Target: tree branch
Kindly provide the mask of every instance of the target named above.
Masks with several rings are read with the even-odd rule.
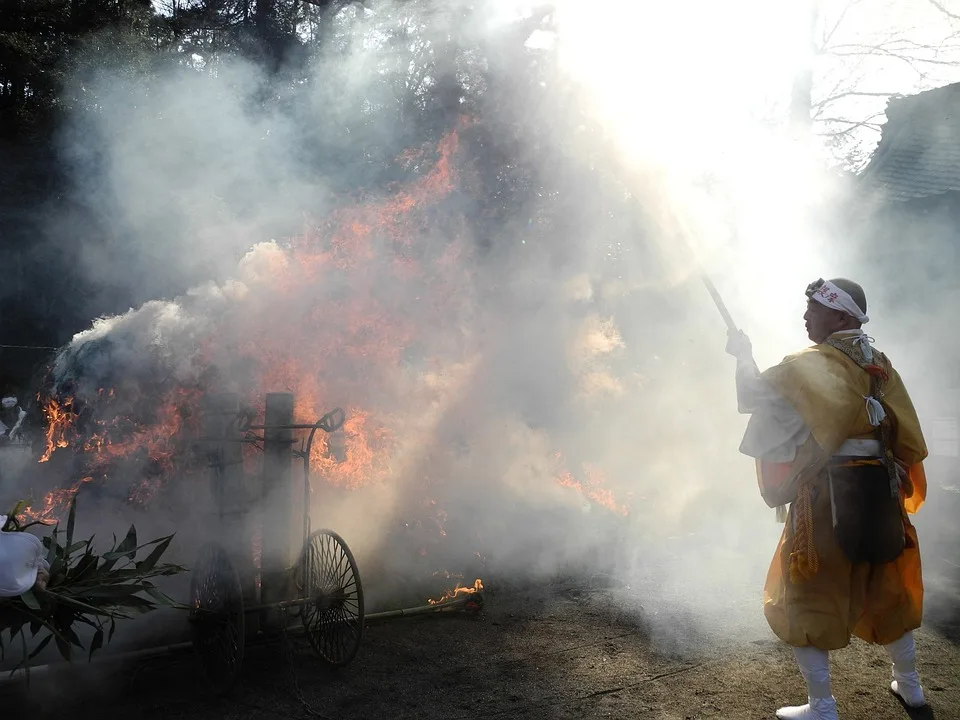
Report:
[[[877,132],[881,132],[881,126],[877,124],[863,121],[854,123],[850,121],[841,121],[850,123],[848,127],[833,131],[827,131],[818,133],[819,136],[832,138],[834,139],[852,134],[856,130],[862,128]]]
[[[838,18],[829,31],[825,31],[822,37],[821,48],[820,47],[821,52],[827,47],[830,41],[841,25],[847,14],[854,5],[858,4],[859,0],[851,0],[845,4]]]
[[[863,120],[858,121],[837,117],[819,118],[815,121],[826,124],[829,123],[838,123],[848,125],[855,127],[867,126],[879,129],[883,124],[872,122],[872,120],[882,114],[875,114]]]
[[[911,63],[920,63],[951,66],[955,66],[959,63],[955,60],[944,60],[937,57],[944,51],[943,46],[935,46],[919,43],[902,38],[896,41],[880,44],[855,43],[841,44],[828,48],[826,52],[836,56],[864,56],[881,55],[895,58]],[[928,51],[936,57],[924,57],[920,55],[906,55],[902,54],[910,51]],[[945,49],[955,51],[960,50],[960,47],[950,46]]]
[[[813,109],[822,108],[841,99],[849,97],[891,97],[898,96],[900,93],[880,92],[874,92],[850,90],[841,92],[827,97],[812,104]]]
[[[928,3],[934,7],[943,14],[951,19],[960,21],[960,15],[954,13],[950,11],[942,4],[936,0],[927,0]]]

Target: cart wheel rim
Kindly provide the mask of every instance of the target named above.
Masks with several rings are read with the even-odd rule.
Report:
[[[190,601],[193,645],[205,674],[216,692],[221,693],[229,689],[238,677],[243,661],[245,638],[243,598],[238,572],[223,547],[215,543],[210,543],[202,547],[195,562],[191,578]]]
[[[310,536],[304,546],[298,565],[296,575],[299,595],[303,598],[315,598],[315,602],[305,604],[302,608],[301,617],[306,635],[318,656],[330,665],[338,667],[347,665],[356,655],[361,644],[364,627],[364,607],[362,585],[355,560],[347,545],[337,533],[329,530],[318,530]]]

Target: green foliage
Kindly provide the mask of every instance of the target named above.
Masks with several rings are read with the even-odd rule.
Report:
[[[133,525],[118,544],[115,536],[109,551],[97,555],[93,548],[94,537],[74,542],[76,499],[71,504],[65,532],[58,526],[42,540],[46,550],[50,577],[44,590],[36,586],[16,598],[0,598],[0,653],[5,652],[7,646],[20,646],[23,656],[18,668],[36,656],[53,640],[64,660],[74,660],[76,650],[86,651],[88,659],[114,637],[117,620],[133,618],[161,607],[182,607],[158,589],[151,580],[157,577],[175,575],[185,570],[180,566],[160,562],[174,535],[139,544],[136,529]],[[31,525],[20,525],[16,515],[24,508],[21,502],[10,515],[3,531],[22,531]],[[96,629],[88,649],[83,646],[75,630],[82,624]],[[39,637],[39,644],[28,653],[27,632],[34,638]]]

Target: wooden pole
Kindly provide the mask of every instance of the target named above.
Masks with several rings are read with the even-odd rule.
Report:
[[[239,407],[239,396],[230,392],[205,396],[203,409],[204,425],[203,429],[211,459],[210,489],[212,497],[214,519],[209,527],[207,539],[221,544],[238,570],[244,602],[252,604],[258,602],[258,593],[251,541],[250,498],[243,471],[243,448],[237,426]],[[246,629],[256,632],[256,619],[252,618]]]
[[[280,602],[292,596],[288,569],[293,565],[292,539],[294,532],[294,497],[291,473],[294,431],[288,427],[293,423],[294,397],[292,393],[267,393],[265,407],[263,467],[261,494],[262,525],[261,584],[261,602],[265,604]],[[278,611],[265,610],[262,619],[268,629],[278,629],[283,617]]]

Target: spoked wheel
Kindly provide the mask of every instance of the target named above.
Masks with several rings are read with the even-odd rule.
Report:
[[[192,628],[193,646],[207,677],[212,684],[215,692],[222,693],[230,689],[238,676],[242,665],[244,649],[244,612],[241,586],[238,572],[223,547],[214,542],[203,546],[198,554],[191,577],[190,620]]]
[[[329,530],[318,530],[311,535],[305,545],[297,566],[296,579],[300,597],[314,600],[302,606],[301,617],[305,632],[318,656],[331,666],[340,667],[347,665],[357,654],[362,639],[364,622],[364,608],[361,581],[355,560],[347,545],[337,533]]]

